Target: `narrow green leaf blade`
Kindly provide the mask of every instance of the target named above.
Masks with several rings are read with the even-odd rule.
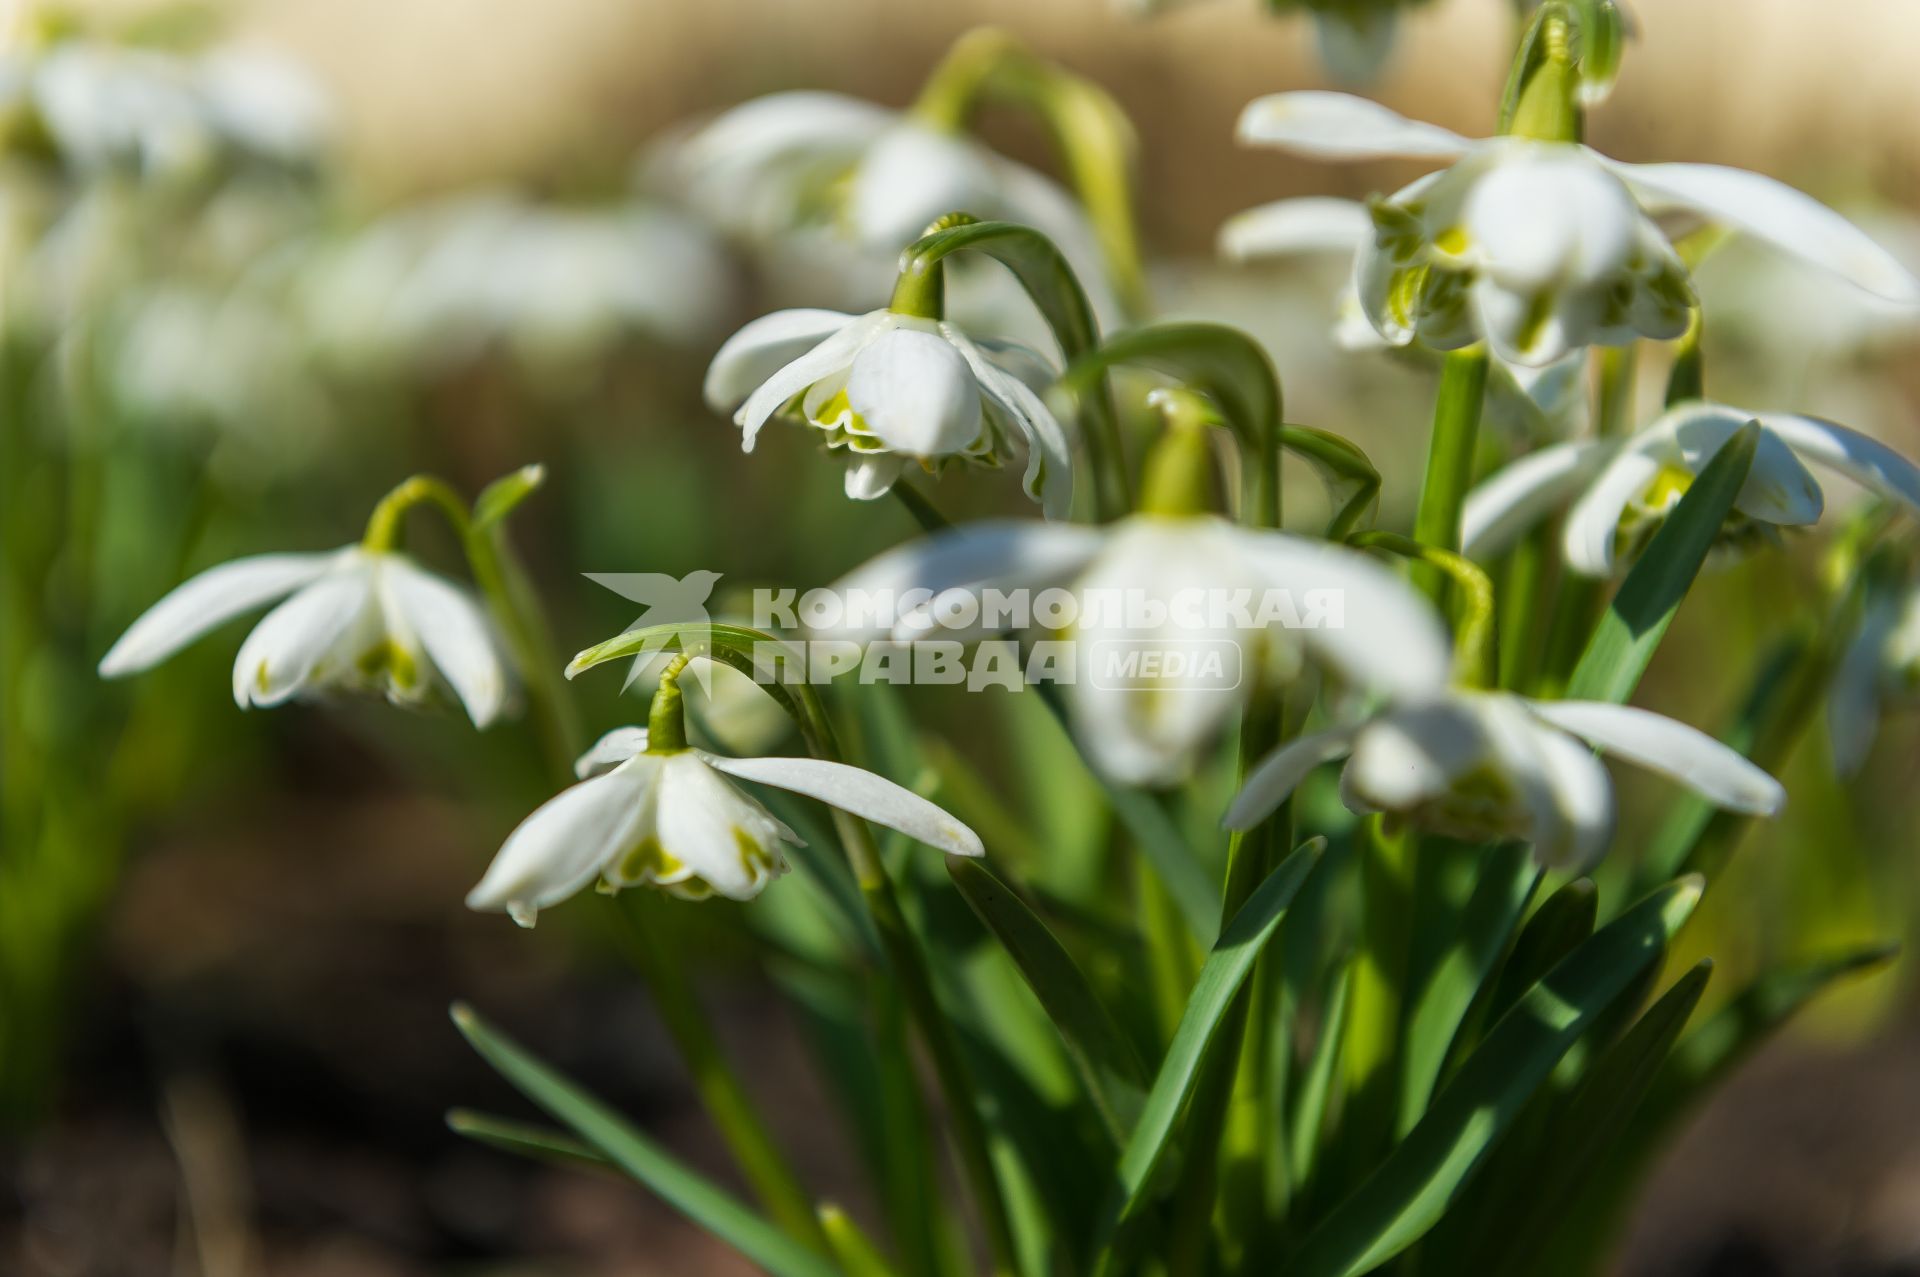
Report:
[[[690,1219],[777,1277],[834,1277],[834,1266],[775,1227],[735,1198],[649,1140],[611,1109],[536,1058],[465,1006],[457,1002],[451,1010],[455,1025],[482,1056],[510,1083],[608,1160]]]
[[[839,1206],[824,1202],[817,1211],[821,1226],[846,1277],[894,1277],[894,1272],[873,1242]]]
[[[596,1150],[560,1132],[544,1127],[465,1109],[455,1108],[446,1114],[446,1125],[457,1134],[497,1149],[538,1160],[608,1169],[613,1165]]]
[[[1353,1277],[1386,1262],[1424,1234],[1445,1212],[1557,1061],[1657,956],[1697,903],[1703,886],[1696,877],[1668,885],[1631,908],[1560,962],[1505,1015],[1437,1098],[1423,1119],[1346,1201],[1311,1234],[1288,1271],[1294,1277]]]
[[[1593,633],[1572,674],[1565,693],[1568,698],[1625,703],[1632,694],[1733,507],[1751,467],[1759,439],[1760,424],[1751,421],[1719,449],[1648,544]]]
[[[1429,980],[1416,993],[1407,1024],[1398,1131],[1404,1136],[1427,1109],[1453,1042],[1473,1002],[1503,952],[1540,878],[1532,864],[1530,847],[1522,843],[1507,843],[1488,851],[1461,918],[1457,934],[1431,969]]]
[[[1286,1132],[1289,1151],[1288,1170],[1297,1195],[1310,1182],[1322,1139],[1328,1105],[1345,1035],[1345,1023],[1352,981],[1353,961],[1349,960],[1337,966],[1328,983],[1313,1053],[1300,1085]]]
[[[981,921],[999,940],[1057,1028],[1105,1126],[1119,1146],[1133,1125],[1145,1096],[1146,1072],[1135,1052],[1068,953],[1038,915],[1013,891],[979,861],[947,856],[947,870],[957,889]]]
[[[541,486],[545,478],[545,467],[532,463],[494,481],[482,491],[474,504],[471,521],[471,531],[476,534],[483,533],[502,521],[520,504]]]
[[[1317,837],[1294,851],[1254,892],[1222,933],[1201,970],[1184,1013],[1118,1165],[1118,1184],[1098,1234],[1098,1248],[1105,1248],[1119,1227],[1144,1204],[1155,1173],[1168,1149],[1215,1032],[1266,943],[1271,939],[1298,889],[1318,863],[1326,842]]]

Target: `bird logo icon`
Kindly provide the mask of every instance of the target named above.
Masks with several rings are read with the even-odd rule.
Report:
[[[587,579],[630,600],[642,604],[645,610],[623,632],[678,626],[704,626],[710,622],[707,603],[723,574],[702,568],[680,577],[658,572],[584,573]],[[661,665],[660,654],[680,645],[681,634],[674,630],[663,628],[639,650],[622,691]],[[690,671],[705,689],[705,671],[698,662]]]

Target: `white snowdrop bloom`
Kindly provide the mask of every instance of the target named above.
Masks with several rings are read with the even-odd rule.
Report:
[[[1779,812],[1786,796],[1779,783],[1739,754],[1695,729],[1649,711],[1601,702],[1528,700],[1510,694],[1456,690],[1398,703],[1360,724],[1307,734],[1279,747],[1253,769],[1224,819],[1228,828],[1246,830],[1267,817],[1319,764],[1347,755],[1341,781],[1343,800],[1354,812],[1386,814],[1433,833],[1475,842],[1512,839],[1529,842],[1538,861],[1552,868],[1582,869],[1598,858],[1612,838],[1615,812],[1610,779],[1592,751],[1596,748],[1677,780],[1727,810],[1770,816]]]
[[[929,126],[909,114],[829,91],[792,91],[763,96],[737,106],[658,147],[647,166],[649,179],[678,194],[715,225],[762,246],[776,246],[798,234],[823,230],[864,254],[872,269],[860,272],[866,296],[882,291],[892,279],[896,255],[945,214],[962,210],[984,220],[1006,220],[1032,226],[1057,244],[1100,313],[1116,313],[1097,239],[1075,199],[1053,179],[994,152],[970,136]]]
[[[1331,92],[1299,91],[1259,98],[1242,112],[1239,140],[1333,161],[1413,158],[1452,162],[1370,206],[1373,235],[1355,260],[1355,288],[1369,322],[1388,342],[1451,350],[1484,339],[1495,353],[1520,364],[1546,365],[1585,345],[1679,336],[1694,300],[1686,270],[1655,221],[1656,215],[1687,213],[1754,236],[1903,306],[1920,306],[1920,285],[1890,254],[1832,210],[1769,177],[1728,167],[1685,163],[1627,164],[1578,144],[1505,137],[1476,140],[1406,118],[1366,99]],[[1297,217],[1288,200],[1243,215],[1240,234],[1256,236],[1263,221]]]
[[[647,729],[627,726],[606,734],[575,765],[581,780],[536,810],[511,834],[465,903],[474,910],[508,912],[521,926],[533,926],[538,910],[569,898],[596,880],[614,889],[647,884],[693,900],[716,895],[738,900],[751,899],[788,867],[782,847],[802,840],[729,778],[790,790],[902,833],[949,854],[980,857],[984,847],[972,830],[931,802],[875,774],[846,764],[794,757],[730,758],[695,749],[647,752]]]
[[[132,624],[100,662],[99,674],[110,679],[149,669],[224,622],[283,598],[243,641],[234,666],[233,691],[238,705],[267,707],[338,691],[380,694],[396,705],[419,706],[450,691],[477,727],[486,727],[510,707],[516,684],[494,625],[480,604],[463,589],[394,552],[377,552],[355,545],[331,552],[270,554],[242,558],[208,569],[175,588]]]
[[[1638,432],[1624,437],[1559,444],[1541,449],[1499,471],[1469,493],[1462,511],[1461,537],[1464,553],[1483,559],[1496,556],[1542,519],[1570,506],[1563,539],[1566,563],[1585,576],[1606,577],[1631,560],[1717,451],[1747,423],[1756,419],[1762,427],[1752,466],[1721,537],[1727,550],[1775,535],[1776,528],[1812,525],[1824,511],[1824,495],[1805,463],[1811,462],[1920,512],[1920,467],[1865,434],[1821,419],[1784,413],[1754,413],[1714,403],[1695,401],[1676,406]]]
[[[1876,737],[1883,707],[1920,703],[1920,584],[1909,583],[1902,591],[1870,594],[1855,630],[1844,651],[1828,695],[1827,710],[1829,736],[1835,769],[1841,776],[1851,776],[1862,767]]]
[[[342,241],[319,248],[303,269],[300,295],[323,348],[334,361],[354,365],[409,359],[430,369],[458,363],[492,347],[504,350],[532,372],[563,372],[602,357],[617,342],[639,336],[668,341],[690,341],[713,333],[731,298],[731,278],[717,246],[697,225],[670,211],[631,201],[580,207],[544,204],[504,191],[483,189],[402,208]]]
[[[1072,503],[1072,446],[1067,432],[1041,399],[1037,389],[1052,379],[1052,370],[1036,352],[1013,344],[971,339],[954,324],[882,310],[858,316],[823,310],[784,310],[753,321],[726,342],[710,364],[705,385],[706,400],[718,411],[733,410],[745,450],[752,451],[762,426],[779,414],[821,429],[829,447],[846,450],[846,495],[871,500],[887,493],[910,462],[934,469],[953,460],[998,466],[1010,455],[1025,457],[1024,488],[1050,517],[1064,517]]]
[[[1071,681],[1064,691],[1075,733],[1088,757],[1109,778],[1126,784],[1161,785],[1179,781],[1256,693],[1296,677],[1307,659],[1360,689],[1398,694],[1433,692],[1448,678],[1449,642],[1440,620],[1426,600],[1390,569],[1358,551],[1280,532],[1244,529],[1216,516],[1136,515],[1103,527],[1014,521],[985,521],[916,540],[879,556],[830,587],[843,599],[895,599],[923,589],[927,600],[886,627],[842,626],[833,633],[861,639],[968,640],[994,635],[992,595],[1023,590],[1033,637],[1071,643]],[[1049,604],[1062,596],[1069,610],[1063,616]]]
[[[1221,226],[1217,248],[1228,261],[1245,262],[1277,257],[1322,253],[1359,254],[1373,239],[1373,223],[1366,204],[1334,197],[1302,197],[1243,212]],[[1490,376],[1484,413],[1489,422],[1523,438],[1566,437],[1582,429],[1586,416],[1584,351],[1575,350],[1557,360],[1538,367],[1509,360],[1496,351],[1490,352]],[[1350,352],[1399,349],[1372,326],[1350,280],[1336,302],[1335,342]]]

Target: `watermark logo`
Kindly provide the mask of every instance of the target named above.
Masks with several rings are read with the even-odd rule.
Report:
[[[1233,691],[1242,685],[1250,655],[1246,645],[1276,630],[1337,629],[1345,626],[1345,598],[1337,587],[1307,590],[1195,587],[1170,591],[1106,588],[999,589],[986,587],[942,590],[756,589],[744,609],[751,629],[779,636],[753,645],[753,676],[762,683],[827,683],[841,678],[901,684],[960,685],[972,690],[1084,683],[1119,692]],[[663,654],[698,636],[688,631],[710,623],[709,602],[722,574],[700,570],[679,578],[663,573],[587,573],[589,579],[645,607],[628,631],[658,628],[641,650],[627,683],[656,671]]]

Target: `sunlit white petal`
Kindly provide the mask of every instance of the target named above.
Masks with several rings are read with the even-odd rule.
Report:
[[[104,677],[117,677],[149,669],[221,624],[316,580],[339,562],[339,552],[303,554],[266,554],[242,558],[210,568],[173,589],[131,625],[100,662],[99,673]]]
[[[601,868],[622,855],[633,842],[652,768],[614,772],[575,784],[535,810],[509,835],[482,878],[465,899],[469,909],[508,912],[520,926],[533,926],[538,910],[571,897],[599,875]]]
[[[1232,261],[1292,253],[1353,251],[1372,237],[1373,225],[1364,203],[1329,197],[1304,197],[1278,201],[1246,210],[1229,219],[1218,232],[1218,251]]]
[[[709,765],[732,776],[806,795],[865,819],[906,834],[937,849],[961,856],[981,856],[985,851],[977,834],[938,806],[891,781],[860,768],[813,758],[775,757],[740,759],[702,754]]]
[[[623,726],[611,730],[602,736],[575,761],[575,773],[583,780],[610,770],[645,750],[648,737],[647,728],[635,726]]]
[[[1280,147],[1299,154],[1331,159],[1357,160],[1402,157],[1454,158],[1471,149],[1475,143],[1446,129],[1407,118],[1375,102],[1348,94],[1324,91],[1295,91],[1258,98],[1244,109],[1235,131],[1242,142]]]
[[[1631,707],[1597,701],[1530,702],[1533,712],[1550,723],[1587,740],[1605,751],[1686,784],[1720,807],[1740,812],[1772,816],[1778,813],[1785,801],[1785,791],[1775,779],[1733,750],[1696,729],[1660,715]]]
[[[717,411],[730,412],[771,376],[856,319],[854,315],[824,309],[795,309],[776,312],[749,322],[723,344],[710,363],[704,383],[704,395],[708,405]]]
[[[962,452],[979,437],[982,424],[981,398],[977,382],[963,355],[949,341],[936,334],[898,326],[880,334],[854,358],[845,388],[849,405],[873,434],[891,450],[912,456],[939,457]]]
[[[1463,553],[1476,558],[1493,558],[1506,550],[1526,531],[1562,507],[1583,487],[1613,452],[1607,442],[1590,440],[1548,446],[1529,454],[1497,472],[1469,493],[1463,506],[1460,535]]]
[[[274,706],[302,692],[323,673],[326,662],[346,663],[352,658],[336,649],[355,630],[373,603],[369,574],[357,571],[330,574],[300,590],[268,614],[243,642],[234,665],[233,688],[238,705]]]
[[[485,728],[501,713],[512,691],[512,682],[489,616],[472,596],[444,580],[395,556],[389,556],[380,569],[388,595],[424,648],[433,665],[462,702],[475,726]]]
[[[1222,824],[1229,830],[1251,829],[1273,812],[1316,767],[1347,752],[1355,734],[1354,728],[1340,728],[1302,735],[1271,752],[1249,772],[1241,789],[1229,806]]]

